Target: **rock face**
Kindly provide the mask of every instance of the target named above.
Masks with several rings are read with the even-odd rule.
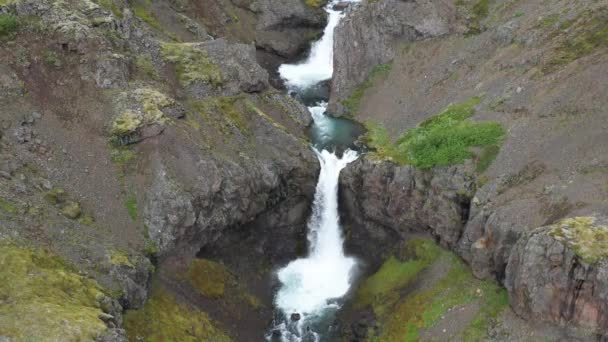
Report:
[[[358,85],[365,81],[374,66],[388,62],[394,57],[398,47],[397,43],[404,43],[436,37],[465,30],[457,20],[457,12],[452,2],[440,0],[417,0],[413,1],[385,0],[364,3],[351,9],[335,30],[334,49],[334,72],[331,84],[331,94],[329,112],[338,116],[344,114],[345,110],[340,103],[352,93]]]
[[[513,248],[506,270],[505,284],[510,293],[510,303],[515,312],[527,319],[537,319],[554,322],[562,325],[575,324],[605,332],[608,328],[608,261],[606,257],[605,240],[607,231],[605,218],[585,217],[578,217],[563,220],[553,225],[542,227],[526,233],[520,238]],[[598,242],[602,246],[592,246]]]
[[[348,243],[354,245],[355,250],[365,250],[370,238],[379,242],[390,241],[395,234],[403,236],[410,232],[428,232],[437,238],[442,245],[449,247],[455,246],[461,235],[468,217],[469,204],[474,185],[464,166],[459,166],[427,171],[418,170],[410,166],[401,166],[388,162],[374,162],[367,159],[361,159],[349,165],[343,171],[340,179],[342,208],[344,217],[354,219],[353,229],[358,229],[351,233]],[[364,227],[361,231],[356,227]]]
[[[313,38],[322,30],[326,23],[326,13],[320,8],[312,8],[306,4],[301,0],[274,1],[268,0],[258,0],[253,3],[251,7],[255,12],[259,13],[258,20],[256,27],[256,45],[262,49],[285,58],[292,59],[303,52],[312,38]]]

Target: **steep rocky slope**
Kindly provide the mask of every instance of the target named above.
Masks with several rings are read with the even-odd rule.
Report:
[[[190,334],[204,340],[212,336],[249,341],[252,335],[261,337],[271,315],[267,293],[271,289],[247,290],[250,281],[269,273],[268,263],[298,255],[297,241],[303,232],[318,166],[304,133],[311,120],[304,106],[270,86],[268,72],[258,64],[256,47],[233,34],[214,39],[206,33],[220,34],[216,27],[184,9],[202,5],[196,2],[48,1],[0,1],[0,226],[1,252],[0,339],[61,339],[69,335],[57,327],[70,326],[70,339],[116,341],[127,338],[123,326],[123,310],[143,308],[145,314],[128,313],[126,319],[130,337],[179,339],[189,321],[201,327]],[[276,229],[285,239],[265,245],[265,256],[257,260],[261,273],[238,276],[220,264],[195,258],[202,248],[214,251],[219,239],[238,233],[237,227],[250,223],[264,226],[270,236]],[[304,30],[312,32],[324,23],[323,11],[301,4],[270,13],[269,5],[258,2],[241,6],[258,6],[254,13],[281,35],[284,21],[302,17]],[[149,318],[176,330],[158,331],[140,329]],[[23,317],[39,325],[30,330]],[[288,216],[289,220],[277,222],[276,217]],[[164,311],[173,313],[167,322]],[[242,329],[229,329],[235,323]]]
[[[607,4],[603,1],[443,1],[375,1],[352,9],[336,31],[335,75],[331,101],[334,115],[349,115],[371,128],[366,138],[375,151],[345,171],[345,200],[349,209],[344,215],[362,223],[352,228],[362,230],[351,236],[404,235],[411,231],[427,231],[469,263],[478,278],[495,279],[507,287],[513,309],[522,317],[568,326],[586,326],[599,335],[606,335],[602,290],[608,280],[602,272],[603,254],[589,260],[581,250],[602,248],[603,230],[602,217],[606,215],[606,130],[607,122],[605,93],[608,68],[606,24]],[[566,218],[590,223],[564,237],[546,232]],[[393,10],[408,7],[410,11]]]

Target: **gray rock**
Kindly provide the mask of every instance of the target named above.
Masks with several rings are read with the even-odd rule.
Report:
[[[335,30],[334,51],[334,71],[331,87],[331,95],[328,112],[338,116],[344,114],[345,110],[340,104],[342,100],[348,97],[356,88],[360,84],[365,81],[374,66],[388,62],[396,55],[396,42],[408,42],[446,35],[464,30],[458,25],[457,12],[454,6],[443,1],[435,0],[415,0],[411,1],[391,0],[380,0],[372,2],[366,2],[351,9]]]
[[[23,82],[22,82],[11,68],[5,65],[0,64],[0,99],[11,96],[20,96],[24,94],[25,90]]]
[[[98,87],[103,89],[116,88],[121,88],[127,86],[129,72],[128,69],[128,61],[124,56],[116,54],[112,54],[99,58],[96,63],[95,81]]]
[[[251,45],[230,43],[223,39],[217,39],[212,41],[206,42],[196,45],[196,47],[205,50],[212,61],[220,68],[222,75],[222,83],[220,87],[216,88],[210,84],[205,82],[193,82],[187,89],[191,95],[197,98],[201,98],[211,95],[231,96],[239,94],[241,92],[251,93],[260,92],[268,88],[268,73],[257,63],[255,53],[255,47]]]
[[[430,171],[422,171],[409,166],[399,166],[390,162],[374,162],[367,159],[363,159],[354,162],[346,167],[340,178],[342,207],[346,217],[351,217],[363,225],[365,231],[360,233],[373,239],[391,239],[391,234],[387,235],[386,230],[392,230],[401,235],[414,231],[426,231],[437,237],[442,245],[452,247],[456,245],[464,229],[464,224],[468,218],[468,208],[474,185],[471,177],[466,175],[467,166],[456,166],[444,168],[437,168]],[[352,240],[367,241],[358,234],[354,234]]]
[[[566,233],[573,225],[564,220],[554,225],[542,227],[523,234],[513,248],[506,270],[505,284],[510,294],[511,307],[519,315],[527,319],[536,319],[566,325],[577,325],[593,329],[600,335],[608,334],[608,259],[604,257],[589,260],[571,248],[568,239],[576,239],[578,235]],[[592,218],[592,224],[582,223],[582,229],[599,229],[607,231],[605,218]],[[597,241],[585,241],[591,243]]]
[[[128,342],[128,338],[127,337],[126,332],[124,329],[112,328],[113,329],[109,329],[100,336],[99,336],[94,340],[97,342]]]

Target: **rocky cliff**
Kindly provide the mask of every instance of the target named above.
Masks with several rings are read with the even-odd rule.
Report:
[[[268,72],[259,65],[257,47],[234,33],[215,39],[220,27],[185,9],[202,5],[194,2],[50,1],[0,1],[0,118],[1,122],[0,175],[1,302],[0,339],[71,339],[109,341],[126,340],[125,324],[130,338],[180,339],[184,316],[196,321],[201,328],[189,333],[201,339],[224,338],[245,340],[262,335],[271,313],[264,290],[248,291],[248,280],[268,274],[269,268],[260,268],[260,273],[239,277],[221,265],[193,258],[209,256],[221,239],[240,233],[247,224],[263,226],[269,235],[283,233],[286,225],[293,232],[280,243],[270,244],[267,250],[287,259],[301,253],[295,240],[301,236],[319,167],[304,132],[311,121],[307,108],[270,86]],[[265,3],[242,4],[260,24],[258,33],[274,30],[292,45],[284,57],[294,57],[311,39],[298,30],[317,33],[324,20],[323,12],[298,1],[282,9]],[[145,330],[147,318],[157,321],[160,331]],[[37,323],[35,330],[20,320],[24,317]],[[244,329],[228,332],[229,324],[241,324]],[[221,11],[228,11],[238,4],[222,4]],[[124,310],[144,309],[130,312],[123,321]],[[164,311],[174,314],[165,322]],[[302,39],[293,41],[294,32]],[[227,21],[240,21],[235,15]]]
[[[336,31],[335,75],[330,102],[336,115],[348,114],[370,128],[365,140],[374,150],[363,160],[345,170],[343,199],[349,215],[360,218],[358,227],[350,227],[360,236],[389,236],[389,242],[396,232],[428,231],[470,264],[476,277],[495,280],[507,287],[514,312],[528,319],[548,321],[565,327],[584,326],[602,336],[606,334],[601,295],[606,279],[601,275],[602,255],[592,262],[582,260],[565,240],[591,244],[591,250],[601,247],[601,238],[592,243],[583,236],[602,234],[601,218],[606,214],[605,136],[602,132],[607,123],[602,90],[607,86],[605,3],[552,1],[539,5],[533,1],[503,2],[481,1],[409,1],[403,2],[375,1],[352,8]],[[581,220],[576,217],[591,217],[586,233],[571,233],[567,240],[549,232],[564,219]]]

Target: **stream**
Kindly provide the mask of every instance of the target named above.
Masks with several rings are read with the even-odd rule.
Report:
[[[344,14],[331,8],[336,2],[327,4],[328,22],[321,39],[313,44],[307,58],[300,63],[280,65],[279,72],[287,87],[290,94],[302,101],[308,108],[313,118],[313,124],[310,131],[313,148],[318,158],[321,168],[312,207],[312,214],[308,223],[308,256],[294,260],[276,273],[281,285],[275,297],[275,305],[277,313],[273,326],[266,336],[267,341],[296,342],[317,342],[334,340],[331,329],[334,317],[341,304],[340,300],[350,289],[353,274],[357,264],[355,259],[345,255],[343,247],[344,241],[339,221],[338,200],[338,182],[340,171],[349,163],[359,158],[353,141],[364,132],[361,126],[349,120],[331,117],[326,113],[327,97],[319,94],[333,74],[333,37],[335,28]]]

